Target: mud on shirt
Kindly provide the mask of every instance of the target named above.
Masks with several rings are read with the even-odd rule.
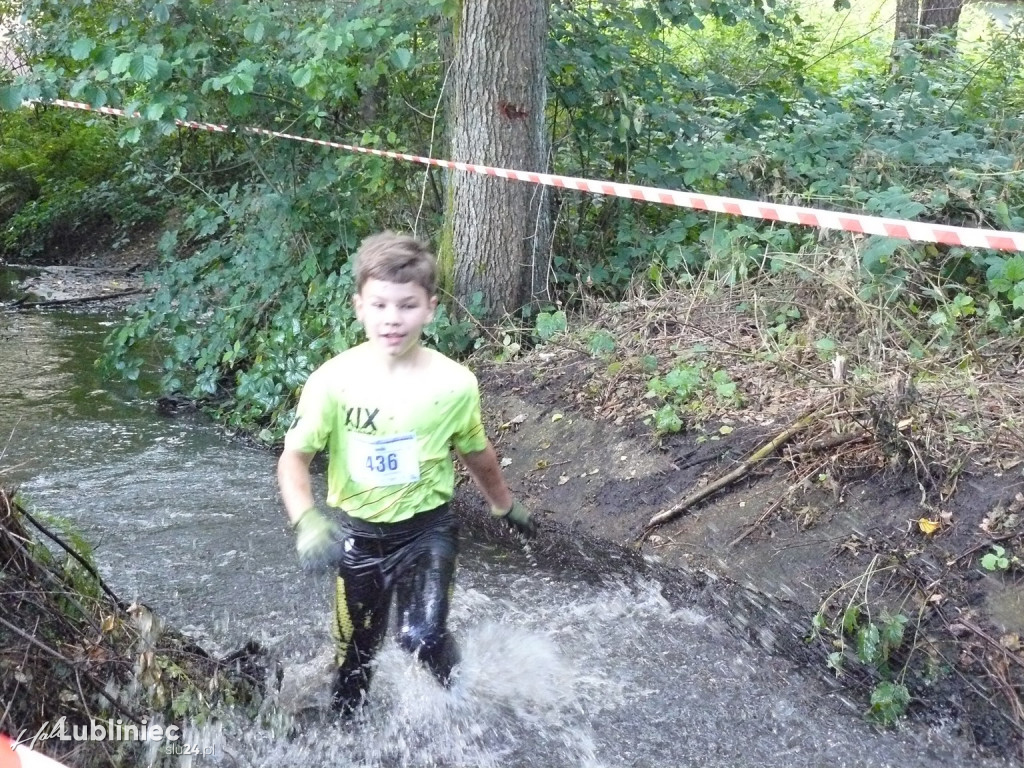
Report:
[[[450,501],[454,491],[454,470],[450,449],[469,454],[485,449],[487,442],[481,419],[479,390],[476,378],[470,370],[433,350],[422,350],[429,356],[427,365],[415,374],[412,388],[406,378],[401,385],[368,374],[364,361],[365,345],[338,354],[311,374],[303,389],[292,425],[285,438],[285,448],[311,454],[327,449],[329,455],[327,504],[343,509],[351,516],[376,522],[397,522]]]

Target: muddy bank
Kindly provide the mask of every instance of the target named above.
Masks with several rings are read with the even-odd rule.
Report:
[[[990,570],[992,552],[1018,550],[1024,506],[1024,462],[1009,452],[964,463],[941,500],[926,490],[919,465],[894,459],[874,433],[853,465],[831,466],[837,448],[818,450],[813,468],[778,449],[735,481],[661,525],[651,528],[650,519],[736,469],[794,424],[806,410],[781,410],[775,420],[751,423],[740,418],[706,423],[702,429],[661,437],[639,419],[607,417],[596,404],[609,401],[590,356],[576,349],[548,350],[511,362],[478,366],[491,433],[515,490],[539,513],[554,552],[576,541],[587,541],[586,549],[634,559],[689,586],[681,599],[714,601],[724,608],[735,628],[761,645],[817,669],[827,684],[846,690],[854,707],[880,720],[957,721],[965,737],[989,754],[1021,757],[1021,693],[1024,682],[1022,587],[1015,561]],[[899,685],[905,686],[910,699],[901,702]]]
[[[131,239],[122,238],[113,246],[94,252],[78,255],[66,263],[49,260],[43,263],[21,264],[0,262],[0,303],[15,308],[71,308],[97,305],[108,306],[126,306],[146,293],[145,274],[157,261],[156,245],[162,230],[153,228],[136,233]]]

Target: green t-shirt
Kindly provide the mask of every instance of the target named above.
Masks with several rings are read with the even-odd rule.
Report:
[[[423,348],[428,363],[415,375],[415,386],[401,386],[368,374],[364,360],[369,348],[364,344],[337,355],[312,373],[303,388],[292,425],[285,438],[285,448],[313,454],[326,448],[329,454],[327,503],[357,518],[384,523],[401,521],[449,501],[454,493],[453,447],[461,453],[474,453],[488,446],[481,418],[479,388],[473,372],[435,351]]]

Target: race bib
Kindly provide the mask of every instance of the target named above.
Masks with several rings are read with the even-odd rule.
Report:
[[[348,462],[350,475],[359,484],[370,487],[410,484],[419,481],[420,477],[417,441],[414,433],[410,433],[385,437],[376,437],[355,433],[348,433]]]

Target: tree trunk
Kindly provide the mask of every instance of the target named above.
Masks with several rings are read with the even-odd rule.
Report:
[[[453,160],[527,171],[546,170],[546,146],[544,130],[545,76],[548,0],[464,0],[455,36],[455,63],[449,85],[453,86],[450,131]],[[546,293],[546,281],[535,277],[546,273],[550,237],[545,187],[464,172],[453,171],[449,177],[444,231],[438,249],[442,285],[464,307],[472,303],[475,294],[481,294],[486,319],[492,320],[522,308],[527,289],[534,297]]]
[[[895,15],[895,29],[894,40],[891,55],[893,59],[898,58],[900,42],[907,40],[917,40],[920,35],[920,27],[919,23],[920,13],[920,0],[897,0]]]
[[[958,23],[963,7],[963,0],[923,0],[922,9],[920,20],[921,38],[927,38],[940,31],[946,30],[955,35]]]

